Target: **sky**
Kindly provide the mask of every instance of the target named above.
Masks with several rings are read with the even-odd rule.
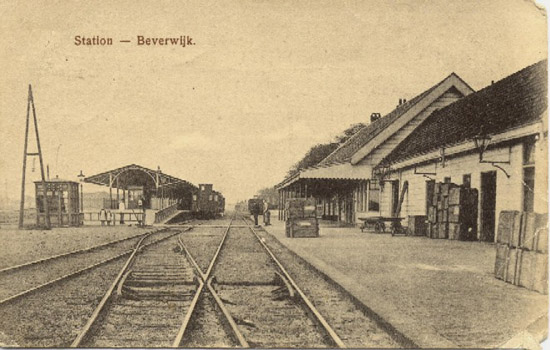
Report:
[[[311,146],[329,141],[353,123],[368,122],[371,112],[389,113],[401,98],[411,98],[455,72],[476,90],[547,57],[546,11],[526,0],[448,1],[305,0],[175,1],[106,1],[0,0],[0,61],[3,67],[0,76],[0,186],[10,198],[18,198],[20,192],[28,84],[32,84],[44,160],[50,167],[50,175],[75,180],[81,169],[87,176],[133,163],[162,171],[195,183],[212,183],[231,203],[251,197],[258,189],[277,184]],[[193,38],[194,46],[137,46],[137,35],[149,37],[178,37],[185,34]],[[76,46],[74,38],[98,36],[114,38],[113,46]],[[28,194],[35,194],[30,182],[39,178],[38,160],[28,160]],[[85,192],[102,190],[95,185],[85,185]]]

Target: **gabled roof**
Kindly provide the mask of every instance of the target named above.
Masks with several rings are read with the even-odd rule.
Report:
[[[541,116],[547,108],[547,60],[543,60],[509,76],[477,92],[463,98],[446,107],[434,112],[384,159],[382,163],[390,164],[437,149],[470,140],[482,130],[488,134],[496,134],[540,121]]]
[[[453,78],[457,78],[470,92],[473,91],[457,74],[453,73],[437,84],[408,101],[400,105],[390,113],[379,119],[369,124],[360,130],[318,164],[323,165],[327,165],[333,163],[340,163],[350,161],[353,155],[366,145],[383,131],[399,119],[433,91],[445,82]]]

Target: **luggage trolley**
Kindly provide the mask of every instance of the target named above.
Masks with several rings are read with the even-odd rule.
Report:
[[[406,231],[401,224],[401,221],[405,218],[399,217],[390,217],[376,216],[378,217],[357,218],[362,221],[360,228],[362,233],[368,226],[373,227],[376,233],[385,233],[386,223],[390,223],[391,235],[393,236],[399,234],[406,234]]]

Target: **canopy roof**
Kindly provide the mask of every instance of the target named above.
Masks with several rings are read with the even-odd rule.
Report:
[[[339,163],[341,164],[336,164],[313,167],[301,170],[300,172],[278,184],[276,187],[280,189],[290,185],[301,179],[311,179],[340,180],[350,180],[352,181],[365,180],[371,177],[372,169],[370,166],[360,166],[362,167],[354,166],[349,163]]]
[[[131,164],[123,167],[111,170],[84,178],[84,182],[113,187],[114,188],[126,189],[132,186],[143,186],[152,189],[167,187],[185,187],[190,190],[195,191],[199,189],[196,186],[185,180],[174,177],[163,173],[159,170],[153,170],[135,164]]]

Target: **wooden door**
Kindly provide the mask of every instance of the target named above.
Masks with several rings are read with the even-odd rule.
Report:
[[[495,237],[496,203],[496,190],[497,182],[496,184],[497,175],[496,171],[481,172],[481,187],[480,191],[481,203],[480,202],[481,210],[480,214],[481,228],[481,235],[480,239],[484,241],[493,242]]]

